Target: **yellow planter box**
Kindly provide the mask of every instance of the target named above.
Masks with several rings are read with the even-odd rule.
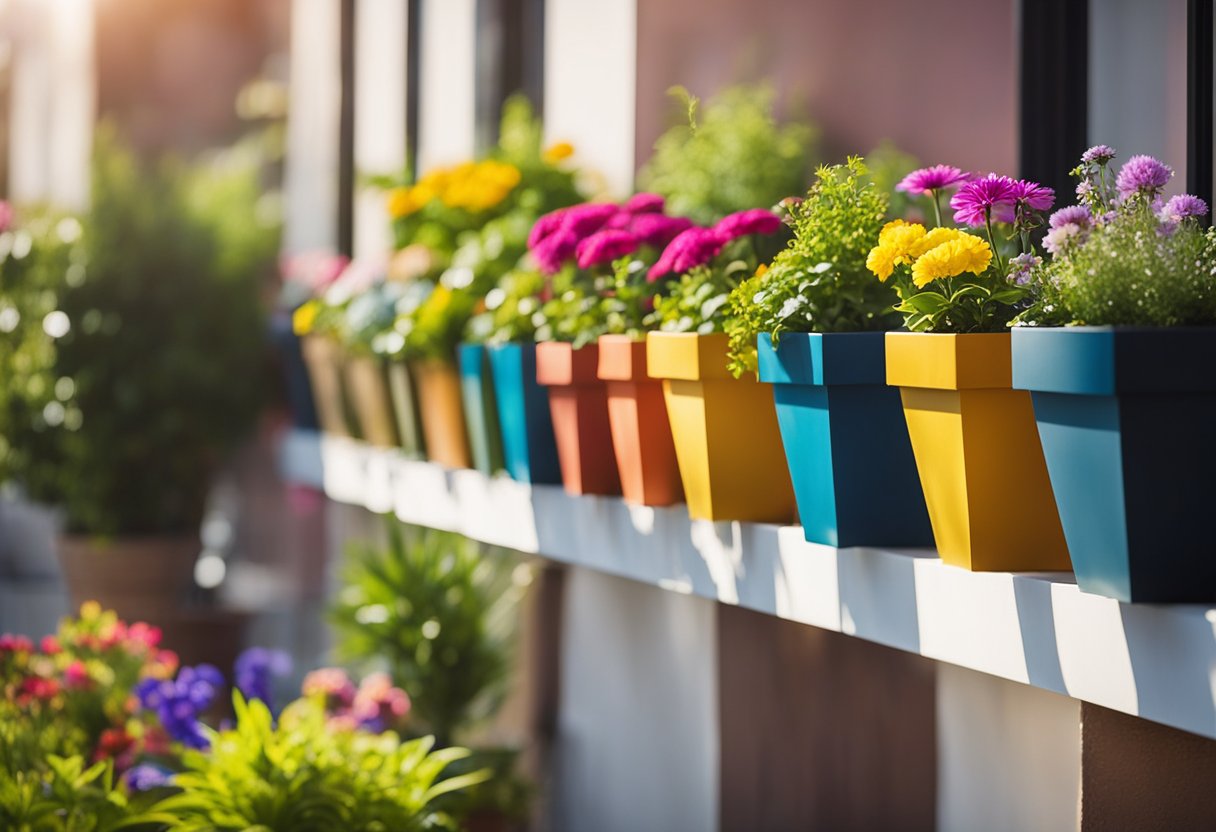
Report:
[[[411,361],[409,367],[417,386],[420,416],[427,456],[430,460],[450,468],[471,468],[471,455],[466,434],[459,374],[454,363],[436,359]]]
[[[727,369],[727,338],[724,334],[656,333],[647,334],[647,372],[650,377],[663,380],[664,395],[675,445],[675,451],[690,515],[700,519],[766,522],[790,522],[794,516],[794,497],[781,441],[771,390],[750,377],[735,379]]]
[[[887,384],[900,387],[905,416],[939,554],[945,562],[975,571],[1047,571],[1072,569],[1038,434],[1030,393],[1012,389],[1010,333],[976,334],[898,333],[886,334]]]

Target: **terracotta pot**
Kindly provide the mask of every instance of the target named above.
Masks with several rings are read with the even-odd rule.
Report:
[[[371,356],[350,356],[345,363],[345,379],[351,404],[356,416],[362,438],[371,444],[380,447],[390,448],[398,446],[398,440],[384,364],[382,360]]]
[[[419,408],[428,459],[450,468],[471,468],[471,459],[464,421],[459,374],[455,366],[450,362],[437,359],[411,361],[410,371],[416,382],[419,396]]]
[[[535,484],[560,484],[561,480],[547,389],[536,382],[536,345],[532,343],[509,343],[488,347],[507,472],[517,481]]]
[[[388,363],[387,372],[390,397],[400,446],[404,454],[412,458],[423,458],[425,454],[425,446],[418,405],[418,394],[415,381],[408,365],[404,361],[393,360]]]
[[[1010,333],[943,334],[898,332],[885,334],[887,384],[899,387],[910,439],[938,551],[944,562],[975,571],[1034,571],[1069,570],[1071,565],[1039,437],[1030,392],[1012,389]]]
[[[461,344],[458,349],[463,407],[474,468],[484,473],[491,474],[504,469],[503,447],[493,382],[486,348],[480,344]]]
[[[73,609],[78,609],[85,601],[96,600],[104,609],[113,609],[126,621],[144,621],[163,626],[180,614],[184,597],[192,584],[195,563],[201,547],[197,534],[176,536],[159,536],[106,539],[65,534],[59,538],[58,551],[60,564]]]
[[[349,437],[353,435],[346,413],[343,390],[342,373],[343,353],[340,345],[328,337],[317,335],[308,335],[301,340],[301,350],[308,372],[315,401],[318,419],[324,432],[339,436]]]
[[[598,347],[592,344],[575,350],[569,343],[547,342],[536,345],[537,382],[548,387],[551,415],[564,488],[570,494],[620,495],[621,489],[609,423],[607,389],[597,376],[599,357]]]
[[[651,378],[647,372],[646,341],[619,335],[606,335],[599,339],[598,377],[606,383],[610,426],[623,495],[626,501],[643,505],[664,506],[683,502],[683,490],[661,380]]]
[[[651,332],[647,339],[648,374],[663,379],[665,398],[680,471],[690,516],[703,519],[785,523],[794,519],[794,496],[783,450],[771,390],[751,376],[735,379],[727,369],[727,335]]]

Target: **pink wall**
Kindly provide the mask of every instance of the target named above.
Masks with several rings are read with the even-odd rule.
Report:
[[[967,168],[1015,172],[1017,161],[1017,104],[1015,0],[921,0],[912,4],[887,0],[638,0],[637,159],[639,166],[649,157],[654,140],[668,123],[673,111],[665,90],[680,83],[702,97],[736,81],[773,77],[788,109],[807,112],[822,130],[822,151],[832,157],[867,151],[887,137],[925,162],[947,162]]]

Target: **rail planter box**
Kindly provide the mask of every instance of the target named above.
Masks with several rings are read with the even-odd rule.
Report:
[[[1084,590],[1125,601],[1168,602],[1216,602],[1216,562],[1212,521],[1216,446],[1211,435],[1216,424],[1216,328],[1159,329],[1078,327],[1059,329],[1016,328],[1013,334],[1013,385],[1032,394],[1038,428],[1079,587]]]
[[[649,332],[647,340],[648,375],[663,379],[665,399],[689,513],[693,518],[785,523],[794,517],[794,496],[783,452],[774,402],[769,389],[750,377],[735,379],[727,369],[727,337],[722,334],[706,334]]]
[[[598,377],[606,384],[610,427],[623,495],[626,501],[640,505],[665,506],[683,502],[683,491],[661,381],[650,377],[647,371],[646,341],[619,335],[604,335],[599,340]]]
[[[399,445],[384,361],[380,358],[367,355],[350,355],[345,362],[345,381],[361,437],[374,446],[385,448],[397,447]]]
[[[536,345],[512,343],[487,347],[492,372],[499,423],[502,434],[505,467],[511,477],[517,481],[536,484],[561,484],[561,477],[550,411],[548,390],[536,381]]]
[[[920,485],[898,391],[885,383],[884,332],[816,334],[785,333],[775,348],[768,333],[758,337],[759,378],[770,384],[800,517],[807,541],[833,546],[932,546],[933,536]]]
[[[1034,417],[1030,393],[1012,388],[1010,334],[939,334],[898,332],[885,335],[887,382],[899,388],[910,438],[939,554],[946,563],[977,571],[1047,571],[1071,568]]]
[[[484,473],[491,474],[504,468],[501,438],[491,372],[485,347],[479,344],[461,344],[458,351],[463,407],[473,466]]]
[[[564,488],[571,494],[620,495],[621,488],[613,447],[608,415],[607,389],[598,377],[599,352],[596,344],[575,349],[569,343],[547,342],[536,345],[537,382],[549,388],[549,403]]]
[[[410,362],[410,372],[417,384],[421,422],[428,459],[449,468],[469,468],[472,462],[465,430],[459,374],[454,363],[439,359],[426,359]]]
[[[352,420],[348,417],[343,380],[343,369],[344,357],[342,347],[335,341],[323,335],[306,335],[301,340],[301,351],[308,373],[317,413],[318,420],[323,431],[331,435],[347,437],[353,436],[355,432],[351,428]]]
[[[388,385],[400,447],[405,455],[411,458],[420,459],[425,457],[425,445],[419,408],[419,396],[416,382],[408,364],[399,360],[390,360],[387,369]]]

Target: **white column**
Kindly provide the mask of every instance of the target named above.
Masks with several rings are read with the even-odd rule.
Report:
[[[335,249],[337,244],[339,145],[341,93],[340,50],[340,0],[292,0],[291,50],[287,157],[285,175],[285,207],[284,252],[291,253],[319,249]]]
[[[359,0],[356,6],[355,37],[355,87],[354,145],[356,180],[368,175],[398,174],[404,170],[406,162],[406,88],[408,3],[398,0]],[[383,191],[374,188],[358,187],[356,193],[354,212],[354,253],[356,257],[380,258],[392,247]]]
[[[636,0],[548,0],[545,15],[545,130],[548,141],[570,141],[575,145],[577,162],[602,176],[610,196],[623,196],[633,188],[635,159],[637,12]]]
[[[673,593],[581,568],[570,568],[566,578],[562,636],[561,706],[553,798],[553,815],[547,828],[600,832],[619,830],[663,830],[667,832],[714,832],[718,818],[718,727],[716,615],[712,601]]]
[[[1079,825],[1080,770],[1080,702],[1054,693],[941,662],[938,666],[938,828],[943,832],[1021,832],[1025,830],[1076,830]]]
[[[12,0],[6,9],[15,45],[12,57],[12,93],[9,115],[11,138],[9,165],[11,196],[16,202],[47,202],[61,208],[80,210],[87,205],[90,181],[90,160],[96,107],[92,0]]]
[[[476,0],[422,0],[419,72],[419,123],[417,156],[419,172],[424,173],[433,167],[462,161],[472,156],[475,145],[475,84]]]

